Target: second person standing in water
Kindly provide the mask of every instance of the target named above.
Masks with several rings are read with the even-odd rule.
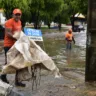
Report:
[[[75,45],[75,41],[72,31],[72,29],[69,29],[67,33],[65,35],[66,44],[66,48],[67,50],[71,50],[72,48],[72,41],[73,41]]]

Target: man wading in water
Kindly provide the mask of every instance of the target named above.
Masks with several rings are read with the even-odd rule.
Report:
[[[67,50],[71,50],[72,48],[72,41],[73,41],[75,45],[75,41],[72,31],[72,29],[69,29],[67,33],[65,35],[66,44],[66,48]]]

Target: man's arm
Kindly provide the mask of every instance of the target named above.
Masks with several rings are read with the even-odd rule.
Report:
[[[14,37],[13,39],[12,30],[11,28],[5,28],[5,32],[8,36],[9,37],[14,40],[16,40]]]
[[[75,45],[75,40],[73,36],[72,39]]]

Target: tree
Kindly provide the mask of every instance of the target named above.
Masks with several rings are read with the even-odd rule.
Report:
[[[55,17],[59,12],[60,11],[62,10],[63,2],[63,0],[44,0],[45,2],[45,7],[44,11],[45,15],[44,13],[45,17],[45,20],[47,23],[50,30],[50,24],[52,21],[52,19],[53,21]]]
[[[70,19],[68,18],[73,15],[73,17],[75,13],[80,12],[84,13],[85,15],[87,12],[86,13],[87,9],[87,0],[20,0],[22,1],[18,0],[0,0],[0,7],[4,9],[6,16],[7,20],[8,19],[11,17],[13,9],[15,8],[19,8],[21,9],[23,14],[21,19],[22,21],[22,25],[24,26],[26,21],[30,22],[34,22],[35,28],[38,28],[40,21],[43,20],[49,25],[49,29],[50,27],[50,23],[55,19],[53,18],[57,18],[54,20],[56,21],[60,24],[58,25],[61,25],[61,23],[68,23],[66,22]]]
[[[40,16],[41,18],[42,11],[44,7],[44,0],[31,0],[31,3],[29,4],[30,8],[31,16],[32,16],[31,21],[35,23],[34,24],[35,29],[37,29],[39,27],[39,23],[41,19]]]
[[[30,18],[30,11],[29,10],[30,8],[28,6],[29,3],[28,2],[29,0],[21,0],[21,1],[20,0],[2,0],[0,1],[0,7],[4,9],[5,13],[7,19],[11,18],[12,17],[12,11],[13,11],[13,9],[15,9],[15,8],[20,8],[22,10],[22,14],[24,14],[22,15],[22,24],[24,27],[25,23]],[[22,6],[22,5],[24,5]],[[27,18],[26,17],[27,17]],[[26,19],[25,18],[26,18]]]
[[[58,24],[59,30],[61,30],[61,24],[64,23],[68,23],[69,21],[70,15],[68,14],[69,10],[68,12],[69,8],[67,4],[63,4],[61,11],[59,11],[59,12],[55,18],[54,21],[59,23]]]

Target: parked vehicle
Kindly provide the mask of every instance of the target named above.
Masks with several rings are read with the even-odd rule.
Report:
[[[84,31],[85,29],[83,25],[75,25],[74,28],[74,30],[72,31],[77,32]]]

